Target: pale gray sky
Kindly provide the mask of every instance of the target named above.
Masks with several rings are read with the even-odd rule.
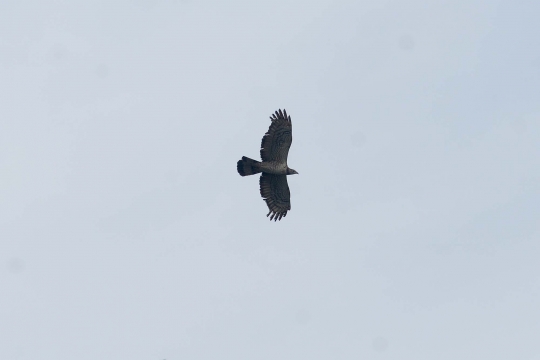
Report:
[[[173,1],[169,0],[99,1],[4,1],[0,7],[0,358],[37,360],[314,359],[490,359],[540,359],[540,24],[540,2],[515,0],[419,1]],[[289,177],[293,208],[282,222],[269,223],[255,177],[240,178],[235,163],[242,155],[257,158],[261,139],[270,124],[269,115],[282,107],[292,115],[294,140],[288,163],[301,174]]]

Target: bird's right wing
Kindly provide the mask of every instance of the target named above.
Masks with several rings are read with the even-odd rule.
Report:
[[[286,162],[292,141],[292,125],[290,116],[288,116],[285,110],[282,113],[281,109],[275,112],[270,118],[272,122],[267,132],[264,136],[262,140],[260,153],[262,161],[271,161]]]
[[[267,216],[271,215],[270,220],[281,220],[281,218],[286,216],[287,211],[291,209],[290,198],[290,193],[286,175],[274,175],[266,173],[262,173],[260,179],[260,191],[261,195],[266,202],[269,209],[270,210]]]

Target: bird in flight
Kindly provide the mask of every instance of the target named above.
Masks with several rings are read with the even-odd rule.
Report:
[[[287,162],[288,153],[292,142],[292,126],[291,119],[284,110],[279,109],[270,118],[272,122],[268,130],[262,139],[260,153],[262,162],[244,156],[237,163],[237,167],[238,173],[242,176],[246,176],[261,173],[260,182],[260,194],[270,210],[266,217],[270,216],[270,220],[281,220],[291,208],[290,201],[290,193],[286,177],[287,175],[298,174],[298,172],[288,167]]]

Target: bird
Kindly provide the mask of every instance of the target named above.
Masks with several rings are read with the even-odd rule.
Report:
[[[287,175],[299,174],[296,170],[289,168],[287,164],[288,153],[292,142],[292,124],[290,115],[284,110],[280,109],[270,116],[271,124],[268,130],[262,138],[260,153],[262,162],[243,156],[237,163],[237,171],[242,177],[261,173],[259,181],[261,196],[268,206],[269,210],[270,221],[274,221],[281,220],[291,208],[290,197],[290,193],[287,181]]]

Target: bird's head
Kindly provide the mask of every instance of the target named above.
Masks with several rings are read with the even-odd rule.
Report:
[[[287,175],[297,174],[299,173],[295,170],[290,168],[287,168]]]

